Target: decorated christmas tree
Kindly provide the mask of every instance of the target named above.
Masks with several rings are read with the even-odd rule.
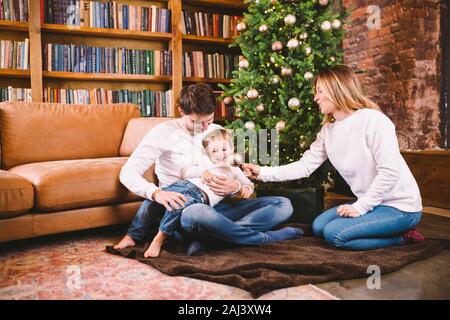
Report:
[[[318,108],[314,103],[313,83],[314,77],[318,72],[342,61],[342,54],[339,50],[343,36],[342,23],[343,13],[332,11],[330,0],[246,0],[249,9],[237,26],[240,33],[231,46],[240,46],[243,56],[239,63],[239,70],[233,72],[233,78],[230,85],[220,85],[224,92],[222,98],[224,103],[239,110],[239,119],[228,125],[229,128],[238,129],[276,129],[279,135],[279,146],[277,150],[280,164],[286,164],[298,160],[314,140],[321,126],[322,116]]]

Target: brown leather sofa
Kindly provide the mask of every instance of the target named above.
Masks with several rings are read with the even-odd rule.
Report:
[[[0,103],[0,132],[1,154],[0,187],[0,242],[129,222],[137,211],[142,199],[128,191],[119,181],[119,173],[122,166],[146,133],[153,127],[168,118],[140,118],[140,110],[133,104],[79,105],[13,102]],[[152,167],[144,176],[150,181],[155,181],[154,171]]]

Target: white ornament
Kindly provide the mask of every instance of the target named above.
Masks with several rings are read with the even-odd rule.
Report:
[[[259,29],[260,32],[266,32],[268,29],[267,25],[264,24],[260,26]]]
[[[281,80],[279,76],[278,75],[274,75],[271,79],[271,82],[274,84],[278,84],[280,81]]]
[[[236,30],[240,32],[245,30],[247,27],[247,25],[243,22],[241,22],[236,25]]]
[[[263,112],[265,108],[263,104],[259,104],[256,106],[256,110],[259,112]]]
[[[312,51],[311,47],[306,47],[305,50],[306,55],[310,55],[312,52]]]
[[[294,39],[290,39],[287,43],[287,47],[290,49],[294,49],[298,47],[299,43],[299,41],[297,39],[293,38]]]
[[[331,56],[330,59],[333,63],[334,62],[336,61],[336,58],[333,56]]]
[[[259,92],[255,89],[251,89],[247,92],[247,96],[250,100],[254,100],[258,98],[259,96]]]
[[[308,33],[306,32],[302,32],[304,33],[301,33],[299,37],[301,38],[299,39],[306,40],[308,37]]]
[[[290,25],[290,26],[294,25],[296,21],[296,17],[294,15],[290,14],[288,14],[284,19],[284,21],[286,25]]]
[[[310,80],[313,79],[314,76],[313,73],[312,73],[308,71],[308,73],[307,71],[304,75],[304,77],[306,80]]]
[[[275,127],[277,131],[281,131],[285,129],[286,123],[284,120],[281,120],[277,122]]]
[[[282,49],[283,47],[283,46],[282,42],[278,41],[274,41],[276,42],[273,42],[271,47],[273,51],[278,51]]]
[[[281,75],[284,76],[290,76],[292,73],[292,69],[288,67],[282,67],[281,71]]]
[[[243,59],[239,61],[239,67],[242,68],[248,68],[249,66],[249,61],[247,59]]]
[[[338,19],[334,19],[332,22],[332,27],[335,29],[337,29],[341,27],[341,21]]]
[[[330,0],[319,0],[319,4],[322,6],[324,6],[328,5],[329,1]]]
[[[323,31],[327,31],[331,29],[332,27],[332,25],[330,21],[327,20],[323,22],[322,21],[321,28]]]
[[[299,99],[294,97],[294,98],[289,99],[288,104],[289,108],[292,110],[298,110],[298,109],[300,106],[300,101]]]
[[[252,121],[247,121],[245,124],[245,128],[249,130],[254,130],[256,126],[254,122]]]
[[[270,59],[271,62],[274,63],[276,62],[275,57],[273,56],[271,56]]]

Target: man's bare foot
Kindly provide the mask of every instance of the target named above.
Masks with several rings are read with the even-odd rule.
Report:
[[[130,236],[126,235],[125,235],[119,243],[113,247],[113,248],[118,250],[133,246],[136,244],[135,242]]]
[[[162,232],[160,230],[151,243],[149,247],[144,254],[145,259],[146,258],[151,257],[158,257],[160,253],[162,245],[166,237],[166,235]]]

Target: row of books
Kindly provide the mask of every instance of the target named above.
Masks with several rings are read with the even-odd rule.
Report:
[[[0,40],[0,68],[13,69],[22,69],[24,70],[29,69],[29,40],[27,37],[23,42],[17,41],[4,40]]]
[[[226,55],[217,53],[211,54],[205,53],[201,51],[184,52],[183,58],[182,71],[184,77],[216,78],[232,78],[232,71],[236,70],[239,62],[239,55]]]
[[[171,51],[127,49],[125,48],[108,48],[102,47],[80,46],[72,44],[68,45],[58,44],[47,44],[44,48],[44,53],[43,64],[44,70],[51,71],[98,73],[133,74],[158,75],[171,75],[172,71],[172,58]]]
[[[44,91],[44,102],[77,104],[100,104],[123,103],[132,103],[137,105],[141,111],[141,116],[146,117],[174,117],[172,95],[172,89],[164,92],[145,90],[141,91],[121,90],[108,90],[103,88],[93,89],[64,89],[46,88]]]
[[[223,103],[223,102],[219,102],[217,108],[215,112],[215,117],[218,118],[226,118],[231,119],[238,116],[237,111],[238,109],[234,106],[228,106]]]
[[[18,21],[23,22],[28,22],[28,0],[0,0],[0,20]]]
[[[31,102],[32,100],[31,89],[29,88],[14,88],[10,86],[6,88],[0,88],[0,102],[7,101],[20,101]]]
[[[139,31],[164,32],[171,32],[171,11],[167,9],[155,7],[157,6],[144,7],[118,3],[116,1],[102,2],[82,0],[46,0],[45,13],[45,21],[49,23],[100,28],[104,28],[123,29]]]
[[[198,12],[191,12],[187,10],[183,10],[182,19],[182,33],[190,35],[205,36],[229,38],[239,35],[235,27],[242,17]]]

